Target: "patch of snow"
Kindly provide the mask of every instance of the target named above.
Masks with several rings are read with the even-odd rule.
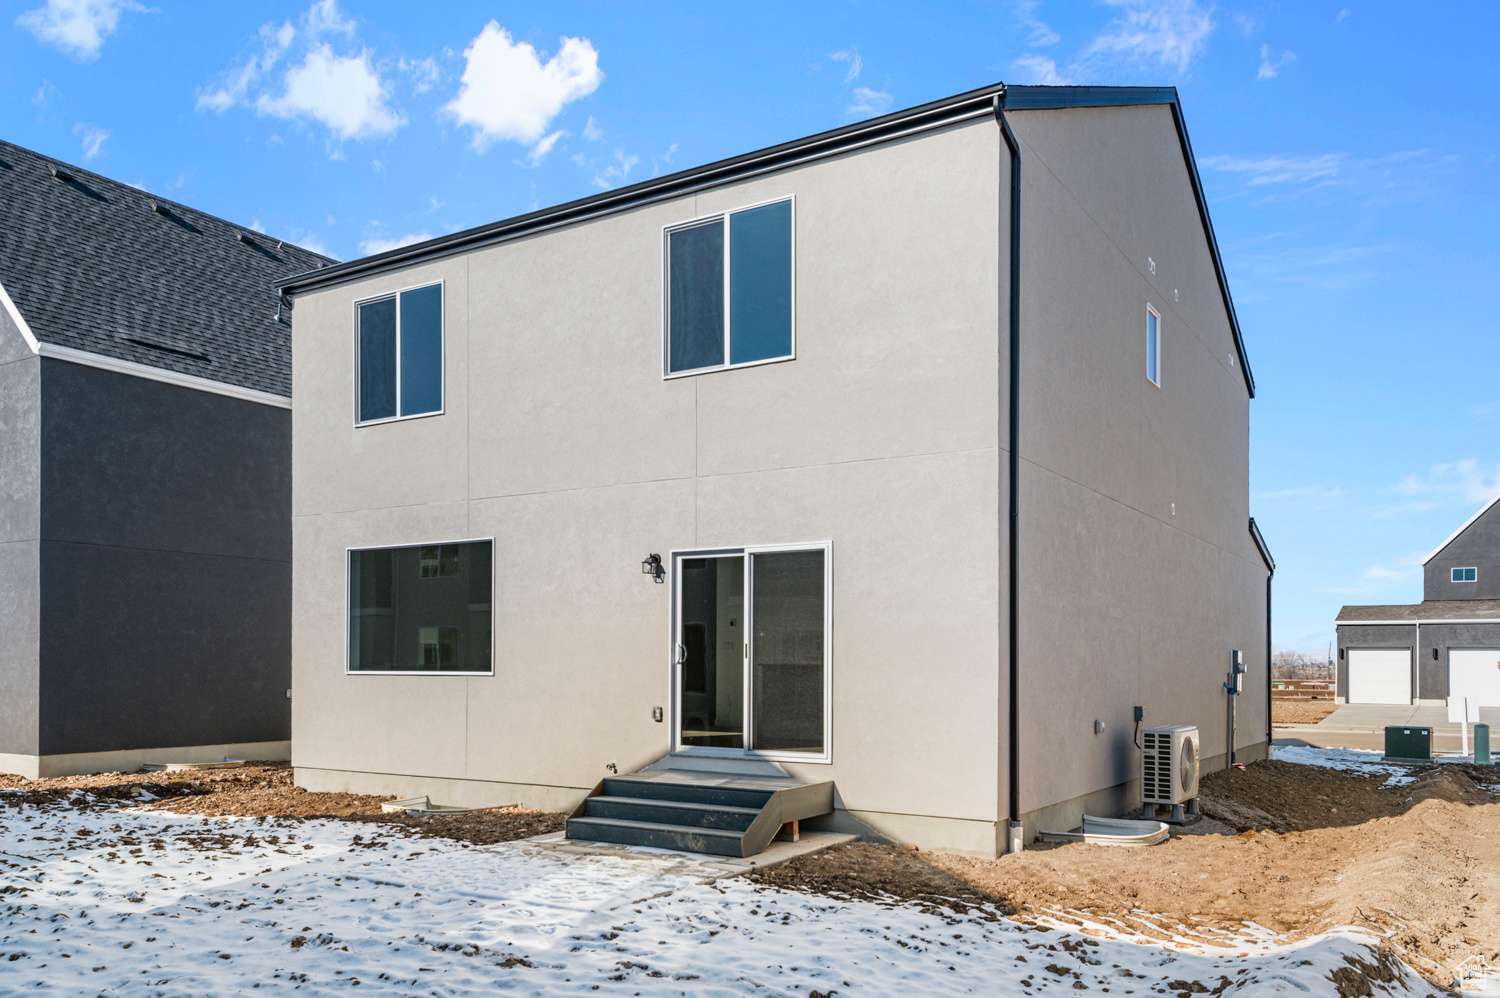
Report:
[[[1296,995],[1332,993],[1329,975],[1349,958],[1372,960],[1371,936],[1344,932],[1279,947],[1268,933],[1225,934],[1222,945],[1167,948],[1106,926],[1048,925],[1024,925],[990,913],[934,915],[913,908],[805,895],[729,878],[707,883],[676,855],[574,855],[521,842],[489,847],[410,837],[392,826],[315,820],[215,819],[140,811],[103,811],[0,800],[0,990],[140,996],[199,994],[346,994],[357,984],[392,994],[490,995],[498,992],[550,996],[590,993],[714,996],[826,993],[873,995],[1061,995],[1085,988],[1145,996],[1179,981],[1199,981],[1223,994]],[[1415,973],[1384,987],[1388,995],[1421,995],[1430,990]]]
[[[1321,748],[1309,746],[1278,746],[1273,746],[1273,758],[1281,761],[1341,770],[1370,775],[1383,775],[1388,776],[1382,787],[1394,787],[1408,785],[1415,781],[1408,767],[1383,762],[1383,753],[1377,751],[1341,748]]]

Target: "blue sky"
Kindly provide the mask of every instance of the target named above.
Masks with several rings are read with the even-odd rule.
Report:
[[[0,137],[344,259],[527,211],[994,82],[1176,85],[1180,91],[1260,394],[1251,406],[1251,507],[1278,558],[1275,647],[1322,650],[1340,604],[1420,600],[1420,559],[1500,488],[1500,351],[1495,289],[1500,286],[1500,133],[1492,99],[1500,89],[1500,4],[1107,0],[1103,2],[638,4],[294,2],[186,3],[119,0],[32,0],[0,4]]]

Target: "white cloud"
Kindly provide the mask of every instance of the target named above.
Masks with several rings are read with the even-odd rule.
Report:
[[[392,238],[382,237],[375,237],[361,241],[359,245],[361,252],[367,256],[372,255],[426,241],[434,237],[428,232],[423,230]]]
[[[563,37],[560,49],[545,64],[531,44],[513,41],[508,31],[492,19],[463,53],[467,61],[458,95],[442,110],[462,125],[474,128],[473,147],[482,154],[495,141],[508,140],[531,146],[542,140],[552,122],[566,104],[594,92],[604,77],[598,66],[598,53],[587,39]]]
[[[1352,13],[1350,9],[1344,8],[1340,10],[1335,19],[1335,24],[1341,23]]]
[[[258,114],[320,122],[340,140],[371,138],[390,134],[406,122],[403,116],[389,105],[391,87],[382,79],[368,49],[336,51],[326,38],[337,35],[351,41],[356,25],[339,11],[335,0],[317,0],[294,25],[290,22],[263,24],[258,35],[260,50],[225,72],[215,85],[198,91],[197,110],[222,113],[236,106],[253,107]],[[272,74],[285,65],[277,80]]]
[[[1338,177],[1346,162],[1346,155],[1342,153],[1328,153],[1309,156],[1273,155],[1253,158],[1224,156],[1203,157],[1198,160],[1199,165],[1218,172],[1240,175],[1251,186],[1286,183],[1301,184]]]
[[[147,8],[128,0],[48,0],[43,6],[23,13],[17,19],[16,24],[27,29],[41,41],[51,44],[79,61],[88,61],[97,58],[107,36],[116,30],[122,12],[147,12]]]
[[[1426,500],[1407,503],[1380,509],[1371,514],[1371,519],[1377,521],[1394,518],[1403,514],[1428,512],[1441,507],[1442,503],[1436,501]]]
[[[831,53],[827,56],[832,60],[847,63],[848,67],[843,83],[848,84],[858,79],[862,70],[862,60],[857,48],[852,45],[849,49]]]
[[[1121,14],[1090,42],[1079,59],[1081,63],[1097,63],[1101,61],[1120,61],[1139,67],[1167,67],[1181,74],[1186,73],[1194,59],[1202,52],[1215,26],[1211,11],[1199,9],[1193,0],[1155,0],[1149,3],[1138,0],[1106,0],[1110,5],[1122,8]]]
[[[389,134],[405,123],[405,118],[388,106],[388,89],[372,66],[367,51],[348,56],[338,56],[326,43],[309,50],[304,61],[288,70],[285,76],[283,92],[277,97],[262,93],[255,105],[259,113],[294,119],[309,118],[325,125],[340,139],[362,139]]]
[[[1055,86],[1068,84],[1069,80],[1059,72],[1055,62],[1052,58],[1032,54],[1023,56],[1013,61],[1012,65],[1021,75],[1022,84]]]
[[[291,240],[292,244],[312,252],[328,257],[332,256],[320,238],[312,232],[293,228],[291,232]]]
[[[1056,44],[1061,40],[1059,35],[1044,21],[1037,16],[1036,9],[1041,5],[1035,0],[1023,0],[1017,6],[1017,19],[1023,27],[1029,29],[1027,44],[1044,47]]]
[[[1261,61],[1256,79],[1263,80],[1275,78],[1283,67],[1297,59],[1296,54],[1288,50],[1283,51],[1281,58],[1273,62],[1271,58],[1271,49],[1269,45],[1261,45]]]
[[[590,141],[603,142],[605,138],[604,134],[596,118],[591,115],[588,119],[582,134],[584,139]]]
[[[607,189],[623,184],[627,180],[630,170],[640,162],[639,157],[632,155],[627,155],[622,149],[616,149],[614,162],[606,167],[601,171],[596,171],[593,182],[596,186]]]
[[[264,234],[266,231],[261,221],[257,218],[252,220],[249,227],[253,231]]]
[[[79,123],[73,127],[73,134],[81,136],[83,159],[87,161],[94,159],[101,153],[103,144],[111,134],[109,130],[94,124],[86,123]]]
[[[1391,491],[1401,495],[1433,495],[1473,504],[1487,502],[1500,493],[1500,467],[1483,466],[1476,459],[1463,459],[1459,461],[1432,465],[1426,474],[1413,474],[1405,476]]]
[[[1234,12],[1233,17],[1236,28],[1242,36],[1248,37],[1256,33],[1260,27],[1260,21],[1252,15],[1244,12]]]
[[[397,66],[399,71],[409,74],[414,78],[413,89],[413,94],[420,94],[430,91],[439,81],[441,77],[440,69],[435,59],[430,56],[422,60],[410,60],[403,58],[398,61]]]
[[[847,113],[858,116],[867,116],[878,115],[886,111],[892,105],[893,99],[891,93],[878,91],[865,87],[856,87],[852,92],[852,102],[847,109]]]
[[[559,140],[569,134],[564,130],[558,130],[537,141],[528,152],[525,161],[516,160],[516,164],[527,168],[534,168],[540,165],[547,155]]]

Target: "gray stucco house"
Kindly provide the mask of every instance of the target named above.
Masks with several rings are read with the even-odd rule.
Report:
[[[1342,702],[1448,706],[1450,720],[1462,720],[1463,700],[1469,698],[1470,722],[1479,720],[1478,708],[1500,708],[1500,499],[1497,495],[1436,548],[1423,562],[1423,600],[1420,604],[1344,606],[1337,617],[1338,651],[1336,698]]]
[[[1147,724],[1197,724],[1207,767],[1225,764],[1227,668],[1236,649],[1250,668],[1237,723],[1239,759],[1262,757],[1268,744],[1268,591],[1271,563],[1248,518],[1248,409],[1254,386],[1174,90],[995,86],[283,281],[294,301],[293,548],[293,760],[299,785],[487,805],[517,801],[595,819],[596,792],[619,814],[646,812],[626,774],[683,785],[737,777],[832,792],[817,822],[990,857],[1049,827],[1137,805],[1133,707],[1144,706]]]
[[[0,771],[36,776],[110,769],[133,770],[145,761],[288,756],[290,647],[290,327],[272,280],[331,261],[128,186],[0,141],[0,636]]]

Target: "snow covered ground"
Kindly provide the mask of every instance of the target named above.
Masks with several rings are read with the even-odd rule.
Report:
[[[28,803],[19,791],[0,790],[0,994],[118,995],[347,994],[352,992],[450,996],[489,994],[772,995],[1057,995],[1087,989],[1145,996],[1195,981],[1226,995],[1333,995],[1331,975],[1350,956],[1368,960],[1370,938],[1336,933],[1287,948],[1250,935],[1217,953],[1187,952],[976,915],[946,917],[867,902],[845,902],[762,887],[739,878],[704,882],[701,869],[669,854],[623,857],[570,855],[524,843],[485,847],[407,836],[388,826],[339,822],[209,818]],[[1422,995],[1431,990],[1410,972],[1375,994]]]
[[[1275,760],[1362,773],[1388,776],[1383,786],[1389,787],[1410,785],[1415,779],[1409,766],[1384,763],[1383,751],[1341,748],[1323,748],[1307,746],[1274,745],[1272,749]]]

